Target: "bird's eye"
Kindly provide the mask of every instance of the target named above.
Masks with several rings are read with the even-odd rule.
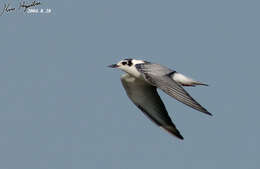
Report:
[[[126,62],[122,62],[122,65],[126,65],[128,63]]]

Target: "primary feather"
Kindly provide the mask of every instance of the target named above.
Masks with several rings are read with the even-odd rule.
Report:
[[[176,72],[174,71],[158,64],[144,63],[143,64],[139,64],[135,65],[137,69],[142,75],[146,81],[152,85],[157,87],[164,91],[167,94],[179,101],[197,110],[212,116],[212,114],[210,113],[196,101],[182,88],[180,84],[179,84],[170,77]]]

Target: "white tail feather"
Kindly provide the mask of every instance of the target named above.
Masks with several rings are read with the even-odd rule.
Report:
[[[173,80],[180,84],[184,86],[190,86],[203,85],[208,86],[207,84],[197,81],[194,80],[188,77],[187,77],[184,75],[180,73],[177,73],[177,72],[172,75]]]

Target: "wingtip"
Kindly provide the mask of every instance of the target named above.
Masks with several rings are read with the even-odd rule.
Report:
[[[182,135],[178,135],[180,136],[176,138],[179,138],[180,140],[184,140],[184,137]]]
[[[179,133],[174,133],[173,135],[179,139],[182,140],[184,140],[184,137]]]
[[[200,109],[196,109],[199,111],[210,116],[213,116],[213,114],[212,114],[206,109],[200,105],[201,106]]]
[[[203,112],[206,114],[210,116],[213,116],[213,114],[207,111],[208,112]]]
[[[184,140],[184,137],[182,136],[178,130],[174,132],[170,131],[169,132],[176,137],[181,140]]]
[[[161,126],[161,128],[165,129],[167,132],[181,140],[184,140],[184,138],[180,133],[177,128],[174,128],[174,129],[170,127],[165,127]]]
[[[210,85],[205,83],[199,82],[198,81],[197,85],[208,86]]]

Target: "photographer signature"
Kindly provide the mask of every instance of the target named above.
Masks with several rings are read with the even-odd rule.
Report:
[[[25,3],[27,2],[23,1],[21,2],[20,2],[18,10],[19,9],[24,8],[24,12],[28,11],[26,10],[29,9],[31,7],[41,5],[41,2],[37,1],[34,1],[30,3]],[[17,9],[14,7],[10,7],[10,4],[4,4],[4,7],[0,15],[1,17],[4,13],[8,13],[12,11],[14,11]]]

